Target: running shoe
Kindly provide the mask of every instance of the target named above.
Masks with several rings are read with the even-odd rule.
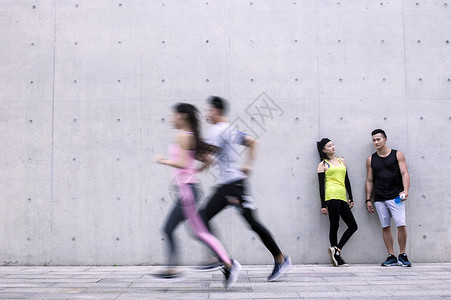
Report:
[[[292,265],[291,260],[291,258],[287,256],[284,256],[285,260],[283,263],[279,264],[276,261],[274,267],[274,268],[271,274],[267,279],[268,281],[272,281],[276,280],[282,276],[291,266]]]
[[[334,254],[334,259],[337,261],[338,267],[349,267],[349,265],[342,259],[341,254],[339,251],[336,251],[336,254]]]
[[[389,255],[386,260],[382,263],[380,264],[383,266],[396,266],[398,265],[398,261],[394,255]]]
[[[205,272],[219,270],[223,268],[224,267],[222,262],[217,261],[206,265],[196,267],[195,269],[196,271]]]
[[[230,270],[228,268],[224,267],[225,268],[221,269],[222,273],[223,273],[225,278],[224,282],[224,286],[226,286],[226,282],[227,282],[230,276]]]
[[[338,267],[338,263],[335,257],[335,255],[338,251],[338,250],[335,246],[333,247],[328,248],[328,250],[330,261],[332,265]]]
[[[223,268],[222,270],[224,274],[225,278],[224,285],[226,289],[229,288],[231,288],[235,283],[238,277],[240,271],[242,267],[240,263],[238,261],[234,260],[232,260],[232,265],[231,269]]]
[[[180,272],[162,272],[158,273],[152,274],[152,276],[159,280],[167,282],[177,282],[183,280],[183,277],[182,277]]]
[[[399,255],[398,260],[401,266],[406,267],[411,267],[412,264],[410,262],[407,257],[406,253],[404,253]]]

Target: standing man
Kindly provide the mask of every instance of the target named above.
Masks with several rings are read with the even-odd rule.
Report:
[[[411,265],[405,252],[406,248],[407,233],[405,219],[405,202],[408,198],[410,180],[405,157],[401,151],[391,149],[386,146],[387,136],[383,129],[375,129],[372,133],[372,141],[377,151],[367,158],[366,164],[367,168],[366,191],[366,205],[369,213],[374,213],[373,205],[371,201],[371,197],[374,190],[374,203],[381,223],[384,242],[389,255],[386,260],[380,265],[385,266],[391,266],[400,265],[410,267]],[[398,229],[398,241],[400,252],[398,260],[394,254],[393,237],[390,229],[392,216]],[[395,201],[397,197],[401,197],[401,201],[398,205]]]
[[[204,208],[200,213],[207,225],[210,220],[223,209],[230,205],[236,206],[253,231],[257,233],[266,247],[274,257],[275,263],[273,271],[268,277],[268,281],[272,281],[277,279],[285,273],[291,265],[291,261],[289,257],[284,255],[279,248],[268,229],[257,219],[253,197],[249,194],[248,187],[248,179],[255,156],[257,142],[250,136],[232,129],[225,115],[226,109],[226,103],[224,99],[213,96],[208,99],[207,119],[213,124],[206,134],[206,142],[215,148],[214,152],[220,171],[219,184],[214,194]],[[247,159],[243,167],[239,162],[239,156],[236,147],[238,145],[248,147],[247,155]]]

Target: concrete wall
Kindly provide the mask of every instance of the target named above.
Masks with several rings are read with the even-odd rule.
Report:
[[[413,262],[442,262],[451,260],[451,199],[449,175],[451,161],[451,2],[426,0],[408,1],[339,0],[263,1],[134,1],[130,0],[2,1],[0,16],[0,134],[0,264],[63,265],[159,264],[164,262],[164,241],[160,228],[173,203],[169,193],[170,169],[152,163],[154,154],[164,153],[173,133],[168,122],[170,105],[178,101],[187,101],[204,108],[204,99],[211,94],[223,96],[232,102],[231,121],[259,138],[260,150],[252,180],[252,189],[258,203],[260,217],[271,230],[282,248],[297,263],[327,263],[329,218],[320,215],[316,168],[318,161],[314,142],[325,136],[334,140],[339,154],[347,159],[356,204],[353,210],[359,229],[346,246],[343,255],[349,263],[378,263],[386,257],[377,216],[366,213],[364,202],[365,158],[373,152],[370,134],[372,129],[380,127],[387,131],[389,145],[405,153],[411,173],[411,191],[407,206],[408,252]],[[218,234],[232,255],[244,263],[272,263],[271,256],[235,210],[228,209],[214,220]],[[178,232],[181,242],[181,261],[185,264],[199,263],[208,253],[183,225]],[[208,195],[215,180],[215,170],[201,176],[204,192]]]

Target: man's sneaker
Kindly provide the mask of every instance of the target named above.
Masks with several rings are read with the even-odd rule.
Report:
[[[229,288],[231,288],[235,283],[238,277],[238,275],[242,267],[240,263],[237,261],[236,260],[232,260],[232,265],[231,269],[224,268],[222,271],[223,271],[225,278],[225,280],[224,285],[226,289]]]
[[[382,263],[380,264],[383,266],[396,266],[398,265],[398,261],[394,255],[389,255],[386,260]]]
[[[341,255],[342,254],[338,251],[337,250],[334,256],[334,259],[337,261],[338,267],[348,267],[349,265],[342,259]]]
[[[222,262],[217,261],[206,265],[196,267],[195,270],[198,271],[203,272],[219,270],[223,268],[224,267]]]
[[[279,264],[275,262],[274,268],[271,274],[267,279],[268,281],[272,281],[276,280],[282,276],[291,266],[292,265],[291,260],[291,258],[287,256],[284,256],[285,260],[283,263]]]
[[[411,264],[407,257],[406,253],[404,253],[399,255],[398,260],[401,266],[407,267],[411,267]]]
[[[335,246],[333,247],[328,248],[328,250],[330,261],[332,265],[337,267],[338,265],[338,263],[335,257],[335,255],[338,251],[338,250]]]

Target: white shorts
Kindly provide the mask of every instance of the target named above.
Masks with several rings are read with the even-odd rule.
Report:
[[[391,218],[392,216],[397,227],[405,226],[405,202],[403,201],[399,204],[395,204],[394,198],[393,200],[379,201],[374,202],[380,221],[382,228],[391,227]]]

